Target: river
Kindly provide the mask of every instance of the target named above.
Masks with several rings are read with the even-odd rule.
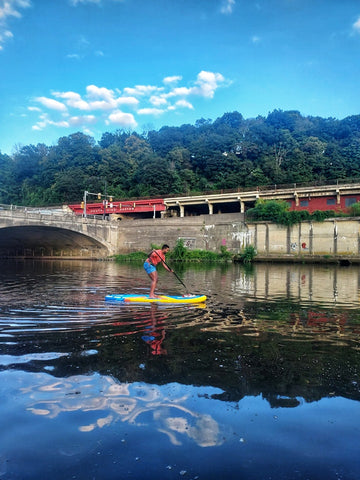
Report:
[[[358,267],[270,264],[259,264],[246,268],[240,265],[172,265],[189,290],[209,296],[206,305],[195,306],[120,305],[103,301],[107,293],[147,293],[149,281],[141,265],[83,261],[19,261],[0,262],[0,395],[1,399],[0,480],[119,479],[240,479],[358,480],[360,476],[360,314],[359,310],[360,274]],[[186,292],[175,276],[163,270],[159,272],[159,292],[176,295]]]

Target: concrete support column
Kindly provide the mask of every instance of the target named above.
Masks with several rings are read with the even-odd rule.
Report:
[[[334,252],[332,253],[337,254],[338,234],[338,229],[336,221],[334,221]]]
[[[182,219],[185,215],[184,214],[184,210],[185,212],[184,206],[179,203],[178,205],[179,205],[180,212],[180,216]]]
[[[294,192],[295,204],[297,206],[299,206],[299,198],[297,192]]]
[[[267,222],[265,225],[266,230],[265,233],[265,244],[266,254],[268,254],[270,250],[269,241],[269,236],[270,238],[269,231],[269,225]]]
[[[245,213],[245,204],[241,199],[240,201],[240,211],[241,213]]]
[[[213,204],[209,202],[206,203],[208,203],[209,213],[209,214],[213,214]]]

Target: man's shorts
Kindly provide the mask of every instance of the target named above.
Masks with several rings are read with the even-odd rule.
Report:
[[[147,274],[151,274],[152,272],[156,271],[156,270],[155,266],[154,266],[146,261],[144,263],[144,268]]]

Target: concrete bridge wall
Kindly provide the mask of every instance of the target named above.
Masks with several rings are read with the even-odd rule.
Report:
[[[76,217],[71,213],[55,212],[38,213],[31,209],[17,209],[13,210],[0,210],[0,256],[45,256],[99,258],[114,254],[118,251],[118,226],[114,223],[95,219]]]
[[[220,245],[226,245],[229,250],[238,251],[242,246],[244,242],[242,237],[244,229],[244,215],[240,213],[231,214],[191,216],[180,218],[176,217],[165,219],[158,219],[126,220],[122,221],[119,227],[119,251],[123,253],[141,250],[146,251],[150,250],[152,244],[159,245],[166,243],[173,247],[179,238],[183,238],[187,246],[192,249],[196,248],[216,251],[220,251]]]

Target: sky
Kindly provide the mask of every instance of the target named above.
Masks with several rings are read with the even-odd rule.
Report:
[[[214,120],[227,112],[239,111],[245,118],[264,116],[275,109],[300,111],[302,115],[341,118],[360,113],[360,0],[0,0],[0,152],[10,154],[23,145],[37,144],[56,145],[59,138],[80,131],[99,141],[103,133],[123,129],[140,133],[165,126],[192,124],[202,118]]]

